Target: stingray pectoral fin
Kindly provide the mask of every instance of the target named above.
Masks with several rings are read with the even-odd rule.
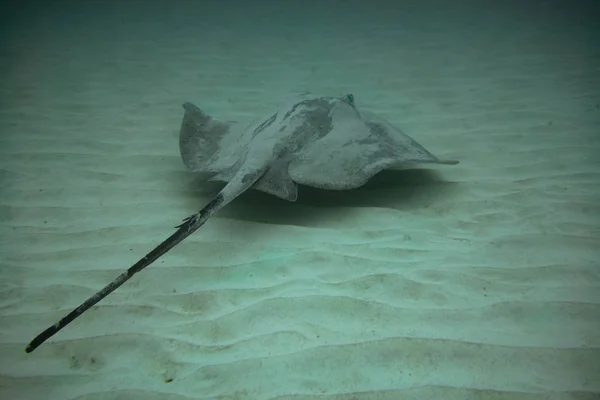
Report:
[[[375,174],[395,164],[397,160],[393,158],[391,154],[384,151],[377,145],[360,145],[353,143],[347,143],[341,147],[337,147],[325,140],[322,144],[320,140],[305,147],[291,162],[288,169],[290,177],[299,184],[330,190],[341,190],[357,188],[363,185]]]
[[[217,121],[213,119],[192,103],[187,102],[182,105],[185,110],[180,129],[179,143],[180,153],[185,166],[190,170],[196,172],[220,172],[225,169],[232,166],[236,159],[233,157],[220,157],[221,153],[220,151],[224,144],[224,140],[230,133],[231,124]]]
[[[441,159],[437,161],[437,163],[447,165],[454,165],[459,164],[459,161],[457,160],[449,160]]]
[[[457,162],[449,160],[440,160],[403,132],[383,119],[371,113],[363,112],[360,120],[348,114],[333,114],[337,118],[330,133],[313,142],[308,144],[297,152],[289,167],[289,174],[294,181],[301,184],[326,189],[334,189],[339,190],[356,188],[366,183],[372,176],[385,169],[407,165],[434,163],[439,164],[456,164]]]
[[[398,162],[405,165],[430,163],[451,165],[458,164],[458,161],[452,160],[443,160],[438,158],[411,137],[407,135],[400,129],[393,125],[383,118],[371,112],[363,112],[362,116],[371,133],[372,136],[377,138],[380,143],[385,143],[394,151],[394,155],[398,160]]]

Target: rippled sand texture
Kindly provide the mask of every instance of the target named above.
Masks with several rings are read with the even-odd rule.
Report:
[[[55,4],[47,10],[25,9],[11,17],[2,58],[0,124],[1,209],[0,399],[130,399],[134,400],[245,399],[393,400],[400,399],[598,399],[600,395],[600,136],[598,31],[591,28],[597,16],[566,2],[517,2],[485,7],[458,1],[451,7],[424,0],[401,6],[333,0],[299,6],[253,3],[252,7],[231,3],[153,2],[135,10],[136,2]],[[240,197],[181,245],[134,278],[30,355],[23,352],[28,341],[98,290],[174,231],[172,227],[210,200],[220,187],[186,172],[179,157],[177,140],[183,101],[192,101],[217,117],[238,121],[254,116],[287,94],[305,90],[331,95],[353,93],[361,107],[378,111],[440,157],[461,160],[461,165],[426,170],[385,172],[359,191],[331,192],[302,188],[298,203],[288,203],[255,191]]]

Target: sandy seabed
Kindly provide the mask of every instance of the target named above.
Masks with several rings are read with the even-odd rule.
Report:
[[[498,2],[454,1],[361,2],[332,0],[328,2],[180,2],[56,2],[38,9],[25,3],[6,19],[0,79],[0,398],[59,400],[308,399],[331,400],[461,399],[600,399],[600,62],[598,20],[592,8],[563,1]],[[179,156],[178,135],[185,100],[193,102],[217,119],[242,121],[268,111],[282,96],[303,91],[332,96],[353,93],[360,108],[378,112],[441,158],[461,160],[459,165],[384,172],[360,189],[339,193],[303,187],[295,204],[252,190],[234,201],[186,241],[132,279],[31,354],[23,353],[29,340],[95,293],[173,232],[173,226],[208,202],[222,186],[186,172]]]

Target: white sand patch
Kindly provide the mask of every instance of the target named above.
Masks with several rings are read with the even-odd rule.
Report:
[[[562,1],[502,2],[494,7],[473,1],[360,2],[331,0],[294,6],[289,2],[118,2],[60,4],[44,9],[22,7],[7,24],[0,76],[0,399],[142,399],[146,400],[221,399],[592,399],[600,397],[600,78],[599,38],[591,10]],[[360,106],[380,113],[440,158],[461,160],[458,166],[382,173],[366,186],[350,192],[327,192],[302,187],[296,204],[252,191],[235,200],[186,241],[128,282],[32,353],[23,353],[28,341],[95,293],[173,232],[173,226],[208,202],[220,187],[186,172],[177,152],[183,101],[191,101],[218,119],[239,120],[255,116],[287,94],[306,90],[325,95],[353,94]]]

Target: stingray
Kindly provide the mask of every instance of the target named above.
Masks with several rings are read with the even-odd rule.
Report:
[[[359,111],[351,94],[340,97],[321,97],[306,93],[287,98],[270,113],[246,125],[215,120],[189,101],[183,104],[184,114],[180,129],[179,146],[183,162],[190,171],[212,174],[210,180],[226,182],[222,190],[198,212],[183,220],[175,232],[113,281],[59,321],[35,337],[25,349],[28,354],[128,280],[135,274],[150,265],[203,225],[211,216],[248,189],[252,188],[292,202],[297,200],[299,185],[331,190],[346,190],[360,187],[381,170],[426,163],[443,164],[457,164],[457,161],[439,159],[411,138],[382,118],[368,111]]]

